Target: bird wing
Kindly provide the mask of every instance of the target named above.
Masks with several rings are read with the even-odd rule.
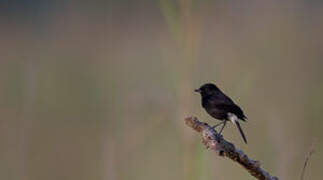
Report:
[[[216,104],[226,104],[230,105],[235,103],[227,96],[223,93],[221,92],[218,93],[214,96],[212,97],[216,99],[217,100],[213,102],[216,102]]]

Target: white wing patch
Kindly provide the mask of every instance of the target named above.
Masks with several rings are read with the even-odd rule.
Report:
[[[226,114],[228,115],[228,119],[234,124],[236,124],[237,120],[238,122],[238,117],[234,114],[229,112]]]

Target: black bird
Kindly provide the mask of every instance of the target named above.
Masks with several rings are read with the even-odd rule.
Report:
[[[246,121],[247,117],[244,114],[240,107],[237,105],[227,96],[215,85],[211,83],[203,84],[200,88],[195,90],[195,92],[199,92],[201,94],[202,98],[202,106],[207,112],[210,115],[214,118],[222,121],[222,122],[212,127],[214,128],[221,124],[224,124],[219,132],[221,134],[222,131],[225,126],[227,121],[231,121],[232,123],[236,125],[245,143],[247,144],[247,140],[243,132],[239,123],[239,120]]]

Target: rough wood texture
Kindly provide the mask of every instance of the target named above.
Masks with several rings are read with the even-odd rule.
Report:
[[[253,176],[260,180],[278,180],[278,178],[270,175],[269,173],[260,167],[260,165],[259,161],[252,160],[242,151],[238,149],[231,143],[227,141],[220,135],[210,126],[207,123],[201,122],[195,117],[189,117],[185,119],[185,123],[190,127],[200,133],[202,137],[202,142],[207,147],[205,148],[214,150],[219,156],[225,156],[238,163],[243,167],[248,170],[249,173]]]

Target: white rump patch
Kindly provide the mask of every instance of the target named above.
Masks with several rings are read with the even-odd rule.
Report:
[[[238,122],[238,117],[234,114],[229,112],[226,114],[228,115],[228,119],[234,124],[236,124],[237,120]]]

